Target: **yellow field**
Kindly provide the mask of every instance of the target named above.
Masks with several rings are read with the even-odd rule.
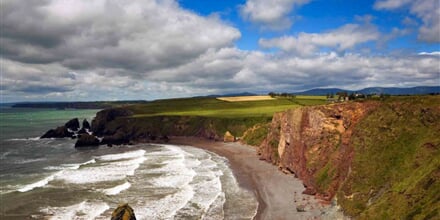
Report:
[[[217,99],[219,100],[231,102],[249,101],[258,101],[267,100],[271,100],[275,99],[270,96],[265,95],[263,96],[245,96],[227,97],[218,97]]]

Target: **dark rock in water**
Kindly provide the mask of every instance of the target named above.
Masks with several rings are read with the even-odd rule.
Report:
[[[82,123],[82,129],[89,129],[90,131],[91,128],[90,123],[86,120],[88,119],[84,119]]]
[[[75,148],[80,147],[99,146],[100,142],[95,136],[87,134],[83,134],[79,136],[77,141],[75,145]]]
[[[88,134],[87,130],[83,127],[83,128],[80,129],[77,134],[79,135],[82,134]]]
[[[80,127],[79,121],[78,118],[74,118],[74,119],[69,120],[64,126],[69,129],[73,131],[77,131]]]
[[[113,145],[117,145],[128,144],[130,141],[129,137],[124,133],[126,132],[119,131],[112,135],[104,136],[103,140],[102,140],[101,144]]]
[[[111,220],[136,220],[135,214],[132,208],[127,204],[122,204],[124,205],[120,205],[113,211],[112,215]]]
[[[55,129],[51,129],[48,131],[42,136],[39,138],[58,138],[73,137],[74,135],[74,133],[70,132],[69,131],[66,126],[60,126],[62,127],[58,127]]]

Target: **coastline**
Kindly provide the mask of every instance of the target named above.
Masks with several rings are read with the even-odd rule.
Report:
[[[337,211],[337,207],[327,204],[322,201],[316,199],[312,196],[302,194],[305,188],[300,180],[291,175],[284,174],[278,170],[276,166],[258,159],[255,148],[251,146],[247,146],[238,142],[225,143],[221,141],[213,141],[201,138],[191,137],[172,137],[168,144],[192,146],[213,152],[228,159],[232,170],[240,186],[253,192],[257,199],[259,204],[255,219],[275,219],[279,220],[288,219],[336,219],[343,218],[343,214]],[[296,210],[301,208],[303,211]]]

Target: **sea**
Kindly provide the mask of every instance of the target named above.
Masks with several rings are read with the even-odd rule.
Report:
[[[0,106],[0,219],[110,219],[113,211],[118,205],[128,203],[134,210],[137,219],[253,219],[257,211],[258,203],[253,193],[239,186],[231,170],[227,159],[211,152],[189,146],[164,145],[160,144],[143,144],[111,147],[103,146],[91,149],[79,150],[74,148],[75,141],[69,138],[57,139],[39,139],[49,129],[62,125],[72,118],[86,119],[90,122],[98,110],[12,108],[8,106]]]

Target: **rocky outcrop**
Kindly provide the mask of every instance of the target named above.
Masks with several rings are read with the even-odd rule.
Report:
[[[110,146],[114,145],[117,145],[128,144],[130,141],[129,135],[127,133],[120,131],[119,131],[112,135],[110,135],[104,136],[102,140],[101,144]]]
[[[82,134],[78,136],[78,139],[76,143],[75,144],[75,148],[83,147],[87,147],[98,146],[100,145],[100,141],[95,136],[87,134]]]
[[[66,126],[60,126],[55,129],[51,129],[49,130],[43,135],[39,138],[63,138],[68,137],[72,138],[74,135],[74,133],[69,131]]]
[[[82,128],[76,133],[79,134],[88,134],[88,130],[89,132],[91,128],[89,123],[85,118],[82,123]]]
[[[122,204],[124,205],[119,205],[113,212],[111,218],[111,220],[136,220],[135,214],[132,208],[127,204]]]
[[[106,125],[107,125],[111,122],[117,118],[129,116],[133,114],[131,111],[125,109],[119,108],[115,108],[113,109],[108,109],[98,112],[96,116],[92,121],[92,124],[91,129],[94,134],[98,136],[111,135],[113,135],[106,132]]]
[[[87,129],[90,130],[91,128],[90,123],[86,120],[88,119],[84,119],[82,123],[82,127],[83,129]]]
[[[349,168],[353,155],[353,146],[350,146],[349,141],[355,125],[373,109],[377,106],[371,102],[369,103],[351,103],[321,106],[298,108],[275,114],[271,124],[269,133],[259,148],[260,159],[270,162],[278,166],[282,170],[289,173],[293,173],[302,180],[306,188],[305,193],[315,195],[323,199],[328,200],[333,198],[338,188],[349,172]]]
[[[90,128],[90,126],[86,120],[83,121],[83,127],[79,130],[80,126],[78,118],[75,118],[68,121],[62,126],[58,127],[55,129],[51,129],[49,130],[43,135],[39,138],[65,138],[67,137],[72,138],[76,138],[76,135],[81,134],[88,134],[87,131],[87,127]]]
[[[228,131],[226,131],[226,132],[223,139],[224,142],[233,142],[235,141],[235,137]]]
[[[64,126],[68,129],[72,130],[73,131],[78,131],[79,127],[80,129],[80,124],[78,118],[73,118],[75,119],[72,119],[67,122],[66,122]]]

